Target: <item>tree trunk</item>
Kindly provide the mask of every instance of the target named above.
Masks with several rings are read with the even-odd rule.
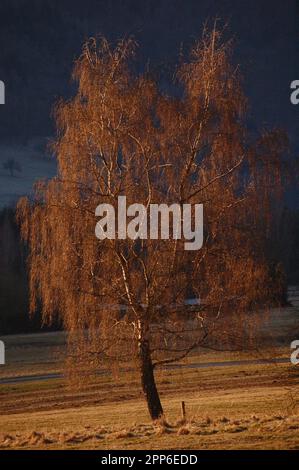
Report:
[[[154,370],[148,341],[144,339],[139,341],[139,359],[141,378],[141,382],[144,395],[147,402],[149,412],[152,419],[155,420],[159,419],[163,414],[163,410],[156,385],[154,375]]]

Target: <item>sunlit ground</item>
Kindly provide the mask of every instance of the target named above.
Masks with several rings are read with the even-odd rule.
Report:
[[[263,348],[249,353],[218,353],[214,351],[199,351],[183,363],[183,367],[157,371],[157,380],[165,413],[165,421],[154,425],[150,422],[145,403],[141,395],[138,376],[133,370],[100,375],[91,383],[78,390],[68,387],[63,379],[41,380],[0,385],[0,411],[1,415],[0,448],[42,448],[153,449],[169,448],[184,449],[299,449],[299,367],[290,363],[290,342],[299,330],[299,316],[298,307],[292,307],[273,311],[267,325],[261,333],[265,340]],[[65,342],[63,333],[4,337],[7,349],[7,365],[1,368],[1,379],[20,376],[60,373],[65,352]],[[273,358],[285,358],[286,363],[246,364],[200,368],[190,366],[190,364]],[[186,422],[181,421],[180,406],[183,399],[186,404]]]

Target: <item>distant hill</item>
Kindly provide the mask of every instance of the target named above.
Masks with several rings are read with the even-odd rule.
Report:
[[[45,156],[42,151],[42,150],[36,147],[36,142],[34,142],[25,146],[18,146],[0,145],[0,208],[6,206],[13,206],[21,196],[29,194],[32,192],[34,182],[39,179],[44,178],[50,178],[54,176],[56,172],[56,165],[55,160]],[[14,176],[10,176],[9,172],[3,168],[3,163],[9,159],[12,159],[21,164],[21,171]]]

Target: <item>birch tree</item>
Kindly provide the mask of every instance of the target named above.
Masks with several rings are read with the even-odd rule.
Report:
[[[68,333],[69,357],[79,378],[105,364],[134,362],[140,374],[141,384],[151,418],[155,420],[164,414],[154,376],[155,368],[180,360],[200,347],[236,350],[248,347],[254,342],[256,327],[268,305],[271,287],[269,270],[263,252],[263,237],[271,218],[276,197],[283,188],[282,158],[286,143],[285,135],[278,130],[262,131],[258,136],[252,137],[246,126],[247,100],[243,92],[239,68],[232,61],[232,44],[223,40],[220,31],[205,31],[186,59],[180,61],[174,75],[176,95],[162,91],[158,79],[148,72],[137,74],[132,66],[136,45],[133,39],[121,40],[114,48],[103,38],[88,41],[74,67],[73,76],[78,85],[76,95],[68,101],[60,101],[55,108],[57,131],[54,148],[58,164],[58,176],[46,183],[37,183],[34,200],[21,199],[17,214],[30,249],[29,263],[32,311],[42,302],[44,321],[51,323],[59,315]],[[133,239],[118,237],[100,240],[95,237],[95,209],[99,204],[110,203],[116,210],[119,196],[126,196],[128,204],[141,203],[147,208],[152,204],[204,205],[204,241],[201,250],[185,251],[183,239]],[[186,305],[189,298],[201,300],[199,305]]]

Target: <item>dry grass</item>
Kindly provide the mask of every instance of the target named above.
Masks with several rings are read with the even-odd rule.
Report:
[[[122,387],[124,376],[115,381],[114,390],[108,378],[102,378],[101,385],[90,390],[90,399],[86,400],[87,393],[69,392],[68,396],[63,398],[63,383],[56,381],[47,383],[21,384],[11,387],[1,394],[1,425],[0,448],[65,449],[159,449],[163,448],[190,449],[223,449],[252,448],[289,449],[299,448],[299,410],[298,406],[299,378],[297,372],[288,364],[248,367],[246,377],[241,373],[244,367],[230,367],[219,369],[172,371],[167,384],[162,383],[165,376],[162,372],[158,377],[166,417],[154,423],[149,422],[146,405],[135,382],[127,384],[128,390],[131,386],[136,392],[132,398],[125,398],[126,390]],[[184,399],[186,403],[187,414],[185,423],[179,418],[180,402]],[[35,403],[38,386],[41,401],[45,404]],[[100,397],[103,389],[104,399],[98,403]],[[105,386],[110,392],[109,400],[105,390]],[[25,402],[21,404],[23,394]]]
[[[40,432],[35,431],[29,432],[21,431],[14,433],[0,435],[0,449],[15,449],[28,448],[32,449],[91,448],[125,448],[129,449],[146,448],[180,448],[191,449],[214,448],[218,449],[225,448],[248,448],[299,449],[298,431],[299,427],[299,415],[292,416],[264,416],[252,418],[248,417],[237,420],[212,420],[208,425],[206,420],[194,419],[182,426],[173,425],[169,426],[153,424],[136,424],[127,428],[118,429],[114,426],[98,427],[92,427],[88,429],[82,429],[76,432],[51,430]]]
[[[170,369],[158,371],[157,380],[166,416],[154,424],[149,422],[147,409],[141,394],[138,376],[133,372],[120,373],[116,376],[106,374],[99,377],[80,391],[75,391],[67,387],[63,380],[56,380],[0,385],[0,449],[200,449],[299,449],[299,379],[298,368],[289,364],[245,365],[219,367]],[[64,339],[62,334],[46,334],[6,338],[8,365],[1,369],[2,376],[30,373],[49,373],[61,368],[58,360],[53,360],[52,351],[64,351]],[[192,363],[257,358],[252,354],[219,354],[208,352],[198,357],[194,356],[185,361],[185,367]],[[257,357],[289,356],[289,346],[280,345],[276,350],[264,349]],[[187,416],[185,420],[180,419],[180,404],[183,399],[186,403]],[[272,319],[276,332],[281,332],[278,315]],[[292,311],[293,321],[295,314],[298,326],[298,313]],[[286,317],[289,322],[291,314],[287,309]]]

